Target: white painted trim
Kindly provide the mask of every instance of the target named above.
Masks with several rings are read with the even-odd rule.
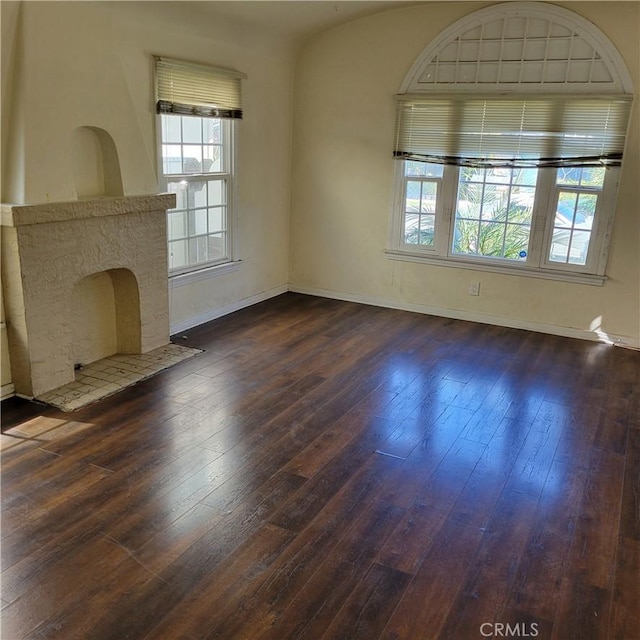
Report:
[[[6,399],[15,395],[15,388],[13,383],[8,383],[0,387],[0,400]]]
[[[492,261],[488,258],[485,263],[478,259],[466,259],[462,257],[444,256],[422,253],[397,250],[385,250],[387,259],[409,262],[431,264],[442,267],[450,267],[507,274],[522,277],[531,277],[543,279],[563,281],[596,286],[602,286],[609,279],[605,276],[580,273],[568,270],[564,271],[506,264],[499,264],[496,260]]]
[[[287,292],[289,289],[287,283],[259,293],[226,305],[208,310],[191,318],[171,325],[170,330],[171,335],[183,332],[200,325],[213,320]]]
[[[300,286],[291,284],[288,291],[346,301],[443,317],[525,330],[593,341],[636,349],[640,348],[640,338],[629,336],[606,334],[601,331],[593,331],[516,319],[507,317],[490,315],[471,311],[445,308],[375,297],[352,294],[317,288]]]
[[[420,54],[407,73],[400,88],[399,94],[416,92],[421,93],[435,92],[442,90],[443,84],[434,83],[430,85],[420,84],[418,80],[435,55],[441,51],[445,46],[470,29],[500,18],[510,18],[533,17],[555,22],[578,34],[586,40],[603,59],[614,81],[609,83],[575,82],[555,85],[553,89],[554,93],[572,92],[605,93],[620,91],[633,95],[634,86],[624,60],[618,50],[604,33],[590,21],[569,9],[543,2],[519,2],[511,1],[488,6],[466,15],[444,29]],[[453,84],[445,83],[448,89],[460,92],[475,93],[478,87],[477,83],[463,84]],[[536,93],[546,83],[514,83],[518,91]],[[483,90],[500,92],[505,90],[506,84],[495,83],[483,86]]]
[[[194,270],[181,274],[169,276],[169,288],[172,289],[199,281],[231,273],[239,270],[243,262],[239,260]]]

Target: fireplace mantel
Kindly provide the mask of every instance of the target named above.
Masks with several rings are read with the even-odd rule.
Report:
[[[136,213],[141,213],[160,210],[165,210],[175,206],[175,194],[160,194],[158,195],[146,195],[110,198],[101,198],[64,202],[33,204],[20,205],[6,204],[0,205],[1,225],[15,227],[25,225],[51,223]]]
[[[145,353],[169,343],[169,310],[168,306],[166,210],[175,206],[175,194],[159,194],[22,205],[2,204],[0,210],[2,229],[2,279],[13,380],[17,394],[32,398],[74,380],[74,363],[72,353],[74,288],[85,278],[105,273],[113,284],[119,353]]]

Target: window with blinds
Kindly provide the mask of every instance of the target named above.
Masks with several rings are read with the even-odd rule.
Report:
[[[234,134],[234,123],[243,117],[242,96],[242,79],[246,76],[235,71],[164,58],[155,57],[156,108],[160,137],[160,164],[165,190],[176,194],[176,207],[167,213],[169,272],[174,276],[234,262],[233,242],[235,157]]]
[[[396,100],[395,134],[396,184],[388,256],[395,259],[600,285],[606,281],[606,266],[633,97],[633,84],[621,56],[607,37],[591,23],[571,11],[545,3],[509,2],[483,8],[460,19],[427,45],[405,77]]]
[[[156,113],[171,113],[183,115],[193,115],[208,117],[238,119],[242,118],[242,87],[241,82],[245,75],[235,71],[165,58],[155,57],[155,68]]]
[[[549,95],[545,96],[471,96],[459,95],[398,96],[395,158],[463,166],[490,167],[543,167],[620,165],[622,157],[631,105],[630,96]]]

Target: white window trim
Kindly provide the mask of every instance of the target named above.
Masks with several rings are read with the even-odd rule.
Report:
[[[405,186],[408,178],[404,174],[405,161],[396,161],[394,198],[388,247],[384,252],[389,259],[410,262],[483,271],[601,286],[608,280],[605,272],[616,201],[620,167],[607,168],[604,185],[599,198],[586,265],[561,264],[547,260],[553,229],[555,203],[559,189],[555,186],[555,169],[540,169],[530,237],[529,254],[526,264],[507,259],[478,256],[466,256],[452,253],[455,207],[457,197],[458,167],[445,167],[445,174],[440,183],[439,196],[436,206],[436,226],[434,246],[404,244]]]
[[[225,166],[229,167],[228,171],[222,172],[202,174],[187,174],[186,179],[193,179],[211,177],[226,177],[229,183],[227,195],[227,236],[228,256],[219,261],[213,261],[169,270],[168,275],[174,286],[178,286],[237,271],[243,261],[239,258],[237,232],[238,223],[237,200],[236,158],[237,154],[237,128],[235,119],[223,120],[227,134],[229,143],[223,146],[225,157]],[[180,114],[156,114],[156,145],[158,173],[160,190],[166,193],[168,186],[168,182],[175,177],[184,177],[180,174],[172,175],[165,175],[163,169],[162,146],[162,115],[180,117]]]
[[[192,270],[188,272],[177,274],[170,274],[169,277],[171,289],[211,278],[225,275],[236,272],[242,267],[243,260],[236,260]]]
[[[504,2],[474,11],[444,29],[420,54],[407,72],[399,90],[400,96],[411,94],[428,96],[445,92],[476,97],[479,91],[500,94],[523,94],[545,91],[558,95],[566,94],[605,95],[621,94],[633,96],[634,87],[624,61],[614,45],[600,29],[574,11],[543,2]],[[404,161],[396,161],[392,211],[386,255],[389,259],[563,281],[602,286],[607,281],[606,270],[616,208],[621,167],[609,167],[597,206],[586,265],[573,265],[550,262],[548,257],[555,217],[555,203],[558,193],[552,168],[542,170],[537,186],[527,263],[489,257],[452,255],[451,251],[457,194],[457,180],[442,180],[441,203],[436,204],[436,226],[435,247],[404,244],[404,192],[405,186]],[[479,34],[471,36],[483,41],[485,25],[495,20],[540,20],[562,26],[591,46],[610,72],[610,80],[606,82],[567,76],[564,82],[547,82],[544,75],[538,80],[479,81],[479,76],[457,77],[453,80],[422,81],[423,73],[444,48],[471,30],[478,30]],[[494,66],[502,63],[502,52]],[[478,58],[478,64],[489,59]],[[457,65],[463,60],[456,57]]]

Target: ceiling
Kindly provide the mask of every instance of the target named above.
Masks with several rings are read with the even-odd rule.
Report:
[[[253,25],[261,29],[270,31],[292,40],[299,42],[325,30],[364,16],[413,4],[419,0],[353,0],[349,1],[319,0],[210,0],[198,3],[200,9]]]

